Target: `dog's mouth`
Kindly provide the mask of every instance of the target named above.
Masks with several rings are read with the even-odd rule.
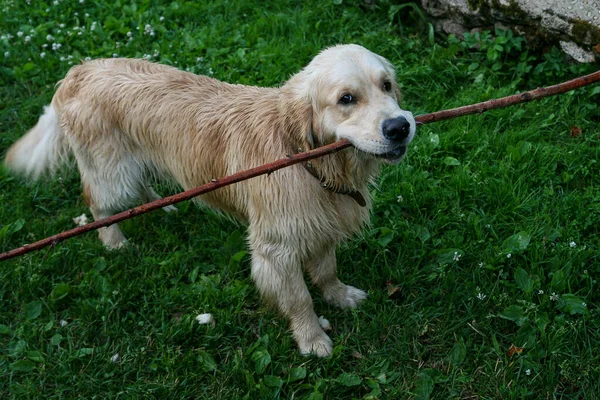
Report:
[[[384,159],[386,161],[393,163],[398,161],[405,155],[407,148],[406,146],[400,146],[388,152],[381,154],[374,155],[378,158]]]

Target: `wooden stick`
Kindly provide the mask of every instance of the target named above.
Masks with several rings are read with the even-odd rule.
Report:
[[[302,153],[290,156],[259,167],[239,172],[221,179],[215,180],[196,188],[139,206],[103,219],[54,235],[42,240],[0,254],[0,261],[15,257],[49,246],[54,246],[62,241],[89,231],[108,226],[147,212],[193,198],[231,184],[265,174],[270,174],[277,170],[305,161],[324,156],[353,146],[348,140],[342,140],[337,142]],[[600,81],[600,71],[559,84],[480,103],[418,116],[414,119],[420,124],[430,123],[477,113],[482,113],[488,110],[505,107],[567,92]]]

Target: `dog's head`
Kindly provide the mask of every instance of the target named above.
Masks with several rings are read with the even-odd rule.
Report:
[[[307,67],[290,79],[283,88],[284,95],[293,96],[310,105],[311,120],[308,141],[315,145],[328,143],[342,139],[348,139],[359,150],[370,157],[374,157],[390,163],[397,163],[403,158],[407,146],[414,137],[416,124],[412,114],[399,107],[400,94],[396,80],[393,66],[384,58],[358,45],[339,45],[325,50],[316,56]]]

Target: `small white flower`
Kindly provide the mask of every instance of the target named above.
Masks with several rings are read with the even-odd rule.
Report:
[[[511,252],[510,254],[509,252],[507,255],[507,258],[511,258],[512,256]]]
[[[159,19],[161,22],[165,20],[165,17],[163,16],[162,15]]]
[[[397,202],[399,203],[403,202],[403,197],[404,196],[400,195],[398,196],[397,197]]]
[[[79,36],[80,36],[84,33],[81,31],[80,31],[76,34]]]
[[[491,225],[490,224],[486,224],[485,227],[489,229],[490,227],[491,229]]]
[[[66,320],[60,320],[59,325],[62,327],[64,327],[69,324],[68,323]]]
[[[460,260],[461,256],[461,254],[457,252],[454,252],[453,259],[453,261],[458,262]]]
[[[121,360],[121,358],[119,354],[117,353],[111,357],[110,360],[111,363],[119,363]]]
[[[77,16],[80,14],[78,12],[74,12],[74,15]]]
[[[88,223],[88,219],[85,213],[77,217],[73,218],[73,222],[78,226],[82,226]],[[65,61],[65,57],[61,57],[61,61]]]
[[[89,13],[85,13],[85,15],[84,13],[85,17],[89,17]]]
[[[46,40],[49,41],[53,41],[54,39],[55,38],[51,35],[49,33],[46,37]]]
[[[525,372],[527,376],[531,375],[531,369],[527,369]]]
[[[52,43],[52,50],[57,51],[55,50],[59,50],[62,46],[62,44],[58,43]]]
[[[539,291],[538,289],[538,295],[543,295],[544,293],[544,291],[540,289]]]
[[[24,41],[25,43],[29,43],[31,39],[31,36],[25,36]]]
[[[555,301],[558,300],[559,296],[554,292],[552,292],[552,293],[549,297],[551,301]]]
[[[66,59],[63,55],[62,57],[61,55],[60,60],[62,62],[66,61]],[[75,218],[73,219],[75,223],[77,224],[77,222],[75,222]]]
[[[46,54],[45,52],[41,52],[40,55],[41,58],[45,58]]]
[[[569,245],[571,248],[575,248],[576,246],[576,242],[573,241],[569,243]]]
[[[484,266],[484,263],[482,262],[481,261],[478,265],[480,268]]]
[[[484,294],[480,292],[480,293],[477,294],[477,299],[480,299],[478,300],[482,301],[488,296]]]
[[[84,0],[79,0],[79,3],[82,4],[84,3]]]
[[[18,31],[17,34],[18,37],[22,37],[24,33],[22,31]]]
[[[66,25],[64,23],[60,23],[62,24],[59,24],[60,29],[61,28],[65,28]]]
[[[320,316],[318,320],[319,322],[319,324],[324,331],[330,331],[332,330],[332,326],[330,322],[323,316]]]
[[[130,31],[128,31],[126,35],[128,36],[126,37],[130,37],[128,38],[132,37],[132,32]]]
[[[146,60],[150,60],[151,59],[151,55],[149,54],[144,54],[142,58]]]
[[[113,58],[117,58],[118,56],[118,54],[117,53],[113,53],[112,56]]]
[[[91,61],[91,57],[88,56],[87,58],[86,56],[84,60],[87,61]]]
[[[54,6],[55,5],[58,5],[60,3],[58,2],[60,1],[57,0],[53,1]]]
[[[44,43],[41,47],[45,49],[46,48],[48,47],[48,44],[46,43]]]
[[[196,318],[195,318],[200,325],[209,324],[215,325],[215,321],[212,315],[213,314],[207,313],[198,315]]]
[[[587,274],[586,275],[588,274],[588,270],[586,268],[583,272],[583,274]]]
[[[10,56],[10,52],[8,51],[7,50],[4,54],[5,59],[6,58]]]

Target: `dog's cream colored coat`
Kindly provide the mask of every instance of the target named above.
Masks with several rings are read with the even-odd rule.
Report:
[[[387,60],[357,45],[343,45],[324,50],[304,69],[279,88],[263,88],[229,84],[162,65],[131,59],[108,59],[86,62],[70,70],[36,126],[9,150],[5,163],[15,171],[36,178],[46,171],[53,171],[69,153],[74,154],[81,174],[84,196],[95,219],[107,217],[135,203],[160,198],[149,185],[155,177],[170,179],[188,189],[236,172],[261,165],[297,152],[344,138],[349,139],[356,147],[312,162],[314,169],[333,189],[359,191],[367,201],[367,207],[361,207],[349,196],[325,189],[301,164],[227,187],[202,196],[200,200],[248,223],[249,241],[252,257],[252,276],[263,298],[275,304],[288,319],[301,352],[327,356],[332,352],[332,342],[320,326],[303,275],[305,270],[329,302],[343,308],[353,308],[366,297],[366,293],[339,281],[336,275],[335,247],[341,240],[358,231],[368,221],[370,201],[367,185],[376,175],[383,160],[398,162],[415,133],[415,123],[411,114],[398,108],[399,95],[393,68]],[[400,146],[382,136],[382,121],[403,116],[410,122],[410,134],[402,143],[402,154],[389,155]],[[100,230],[100,239],[108,248],[118,248],[126,242],[117,224]],[[339,101],[346,93],[354,96],[350,105]]]

